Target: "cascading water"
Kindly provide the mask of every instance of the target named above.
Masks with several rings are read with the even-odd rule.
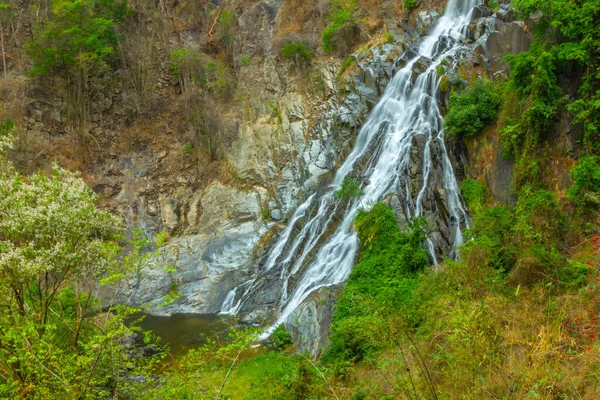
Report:
[[[228,295],[222,307],[223,314],[251,313],[262,284],[268,281],[279,284],[278,296],[268,301],[279,311],[276,321],[262,336],[267,336],[295,310],[310,294],[323,287],[335,285],[345,281],[354,265],[359,243],[352,226],[359,209],[394,194],[400,199],[405,216],[409,218],[424,215],[424,208],[432,196],[431,181],[435,162],[437,185],[446,202],[450,233],[450,256],[455,256],[457,248],[462,244],[461,226],[468,226],[468,216],[461,200],[457,183],[444,145],[443,120],[436,100],[440,81],[437,76],[437,67],[445,60],[453,61],[467,32],[471,11],[482,0],[449,0],[445,13],[433,30],[420,44],[414,57],[394,76],[378,104],[373,109],[358,135],[354,149],[338,171],[328,191],[319,197],[312,195],[299,207],[273,247],[257,276],[234,289]],[[355,177],[362,183],[364,194],[361,198],[343,202],[335,196],[345,177]],[[425,143],[420,157],[422,174],[419,187],[415,187],[411,174],[411,155],[415,142]],[[415,77],[414,66],[424,59],[429,63],[424,72]],[[435,264],[437,259],[432,239],[426,244]]]

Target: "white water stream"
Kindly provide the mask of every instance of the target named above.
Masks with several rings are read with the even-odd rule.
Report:
[[[459,193],[459,189],[444,144],[443,119],[436,100],[440,81],[436,69],[444,59],[452,59],[467,32],[471,11],[482,0],[450,0],[445,12],[429,35],[421,41],[416,56],[395,74],[379,102],[371,112],[358,135],[354,149],[337,172],[329,190],[319,198],[313,194],[298,208],[272,248],[259,274],[263,276],[276,267],[280,273],[281,294],[278,317],[274,324],[263,333],[267,336],[293,312],[310,294],[323,287],[339,284],[347,279],[354,264],[359,245],[356,232],[351,227],[360,208],[378,201],[392,193],[402,197],[406,215],[412,217],[423,215],[423,201],[428,187],[432,165],[431,147],[434,142],[442,149],[441,160],[444,194],[453,231],[451,240],[453,252],[462,244],[461,223],[468,224],[468,217]],[[368,159],[365,169],[360,171],[360,180],[364,195],[359,199],[350,201],[344,210],[338,210],[342,203],[334,196],[344,179],[352,173],[361,159]],[[220,311],[224,314],[237,314],[255,289],[256,277],[233,289],[228,295]],[[423,176],[421,187],[411,191],[409,173],[414,137],[423,135],[426,143],[421,157]],[[412,69],[422,56],[431,61],[426,70],[415,78]],[[429,239],[427,246],[434,262],[437,263],[433,242]],[[300,219],[306,221],[298,233],[296,228]],[[341,220],[334,218],[337,213],[343,216]],[[418,193],[415,199],[411,193]]]

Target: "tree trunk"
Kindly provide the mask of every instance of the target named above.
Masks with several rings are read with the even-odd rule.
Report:
[[[5,81],[7,78],[7,72],[5,55],[5,51],[3,35],[3,25],[1,21],[0,24],[0,36],[1,48],[3,65],[4,79]]]

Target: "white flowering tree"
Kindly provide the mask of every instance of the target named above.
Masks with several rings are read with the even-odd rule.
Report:
[[[128,331],[123,323],[124,313],[111,310],[101,312],[93,296],[98,282],[120,271],[114,260],[119,248],[117,241],[122,230],[122,222],[108,212],[95,208],[96,196],[77,175],[55,166],[49,176],[37,174],[27,177],[20,176],[6,157],[5,152],[10,145],[9,125],[2,125],[6,129],[0,129],[0,398],[85,398],[114,397],[126,379],[119,378],[122,371],[134,368],[122,350],[120,340]]]

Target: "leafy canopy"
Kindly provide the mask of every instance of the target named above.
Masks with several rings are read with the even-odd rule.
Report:
[[[27,43],[26,51],[33,59],[33,65],[30,74],[34,76],[61,75],[69,74],[78,69],[82,69],[98,73],[109,68],[109,63],[113,62],[118,38],[116,26],[123,23],[127,15],[127,2],[120,0],[54,0],[52,6],[52,17],[41,28],[37,29],[32,40]]]

